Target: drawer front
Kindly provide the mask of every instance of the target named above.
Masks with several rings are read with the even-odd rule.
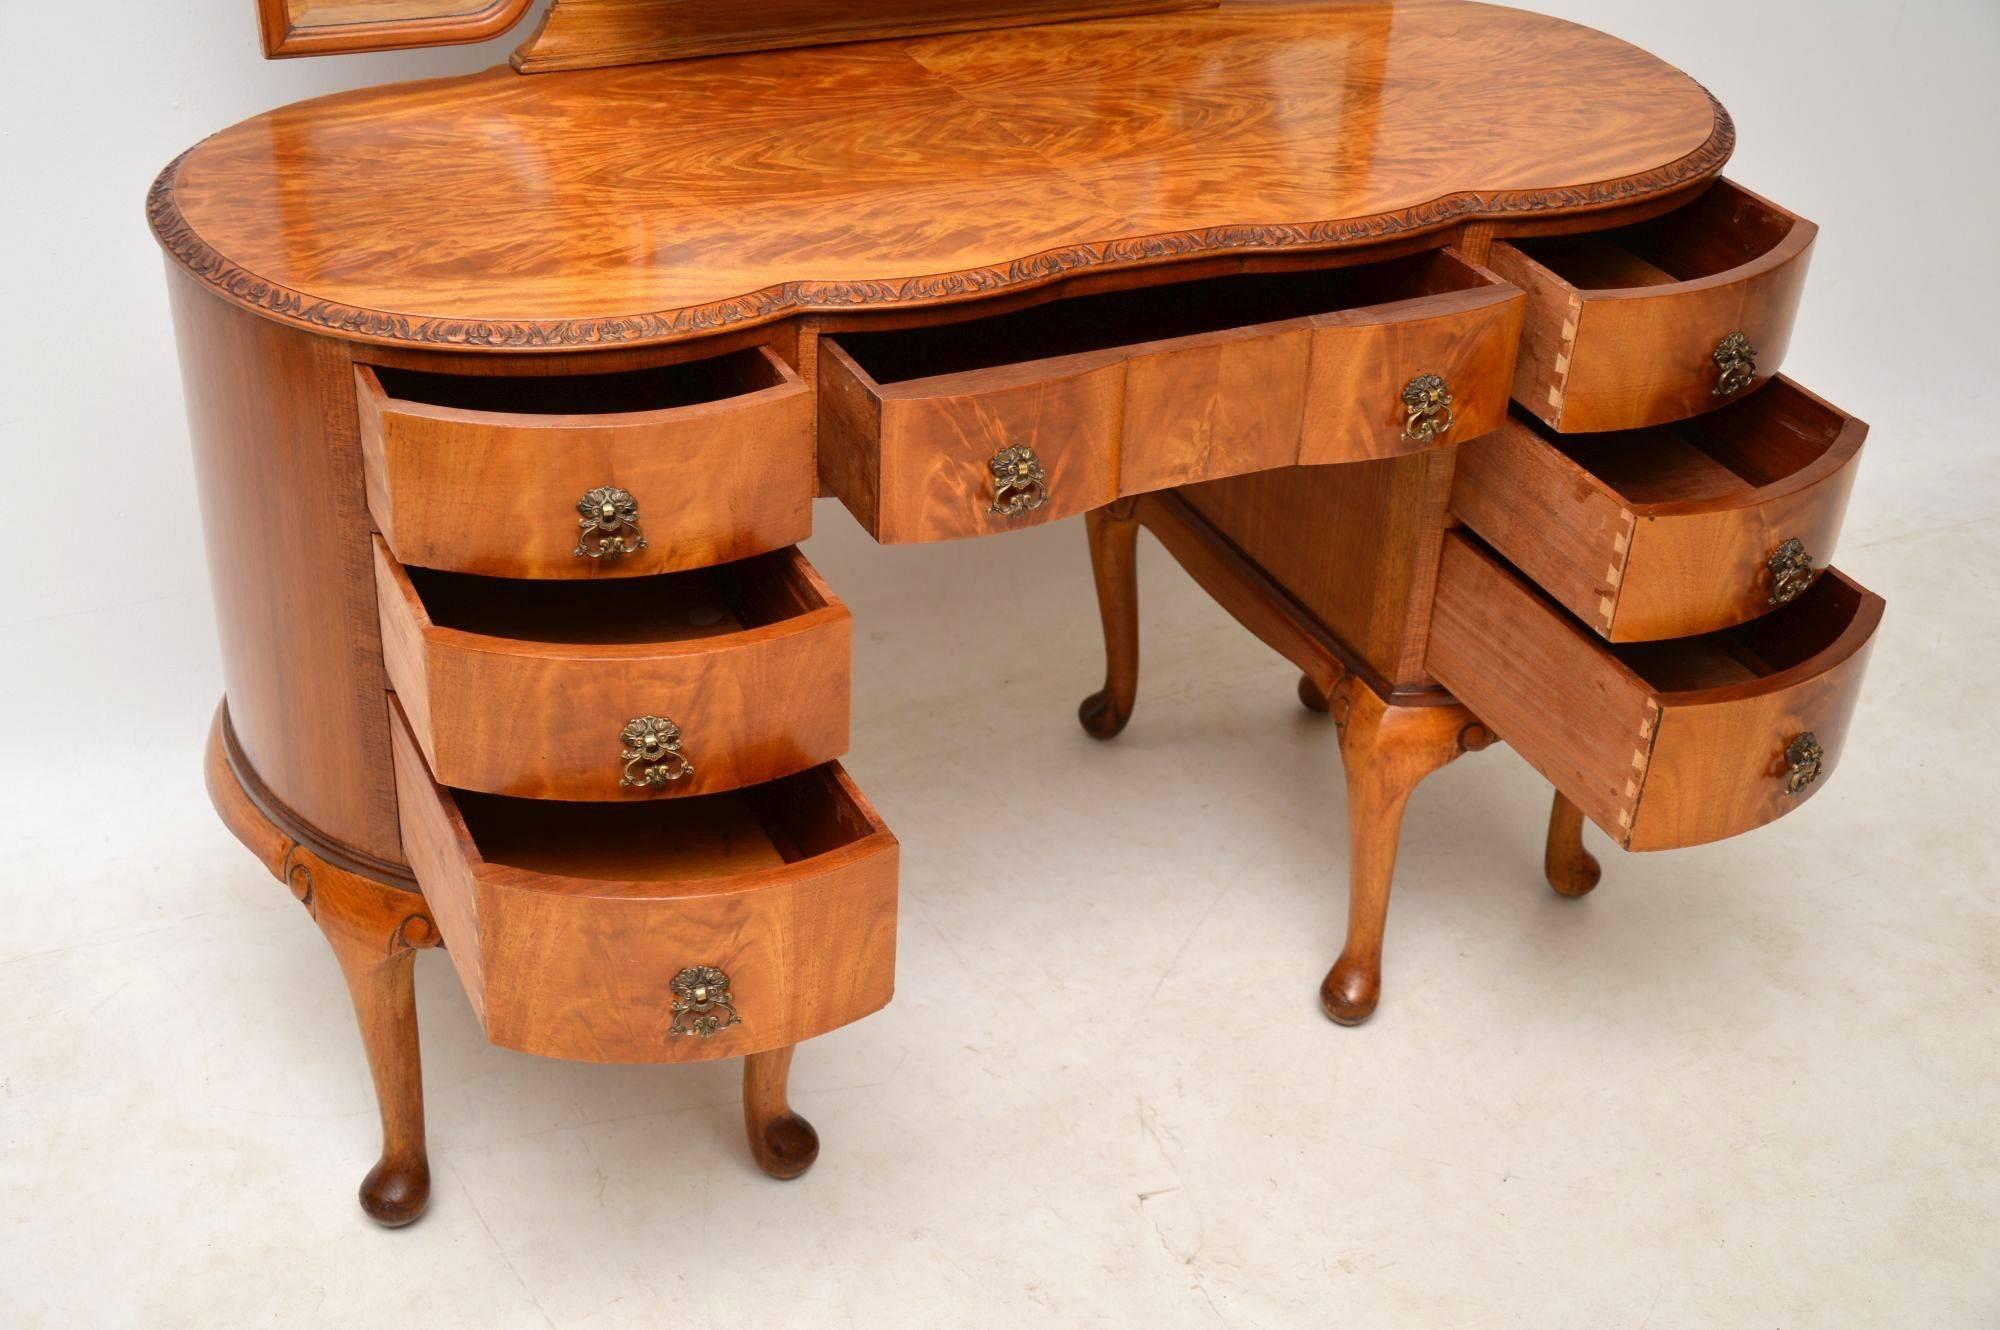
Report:
[[[410,575],[377,540],[376,573],[386,669],[434,773],[451,787],[538,799],[623,801],[707,794],[768,781],[831,760],[845,751],[849,734],[851,617],[794,549],[715,571],[730,577],[757,567],[782,584],[772,593],[792,600],[788,616],[735,631],[650,644],[549,642],[507,632],[471,631],[439,625]],[[654,717],[678,729],[680,748],[635,761],[627,756],[649,736],[629,737],[632,725]],[[657,747],[667,735],[657,724],[649,739]],[[640,592],[644,583],[625,583],[613,590]]]
[[[723,563],[797,543],[808,535],[814,489],[810,387],[766,347],[726,357],[733,395],[673,408],[594,414],[546,414],[467,409],[393,397],[383,384],[388,372],[357,366],[361,435],[371,513],[397,559],[412,566],[514,578],[578,578],[636,576]]]
[[[1741,833],[1788,813],[1822,789],[1840,755],[1883,602],[1830,569],[1795,604],[1757,623],[1728,633],[1620,649],[1605,644],[1461,533],[1447,536],[1440,567],[1427,663],[1435,676],[1590,817],[1629,850],[1664,849],[1703,843]]]
[[[1513,393],[1518,403],[1557,430],[1579,432],[1635,428],[1685,419],[1719,407],[1761,386],[1784,363],[1817,228],[1725,181],[1684,212],[1628,231],[1658,237],[1663,254],[1621,244],[1619,234],[1494,244],[1488,262],[1494,271],[1529,293],[1527,323]]]
[[[1484,540],[1598,634],[1613,642],[1646,641],[1711,632],[1747,622],[1788,603],[1832,557],[1866,437],[1867,426],[1781,378],[1749,400],[1677,429],[1558,441],[1519,417],[1460,449],[1452,499],[1453,511]]]
[[[1480,437],[1505,419],[1526,302],[1522,294],[1497,285],[1414,302],[1392,312],[1327,315],[1314,319],[1309,385],[1300,424],[1300,464],[1320,464],[1384,458]],[[1435,435],[1426,434],[1423,414],[1411,410],[1411,386],[1436,375],[1450,397],[1451,426]]]
[[[1245,275],[1064,300],[957,324],[823,337],[818,344],[821,472],[828,486],[881,542],[924,541],[987,534],[1073,515],[1129,495],[1297,464],[1371,460],[1444,446],[1492,428],[1504,416],[1525,297],[1491,273],[1444,250],[1349,270]]]
[[[492,1043],[538,1055],[599,1062],[658,1063],[733,1057],[783,1047],[830,1031],[883,1007],[893,995],[898,851],[895,840],[836,764],[792,778],[780,798],[796,806],[798,840],[788,861],[768,845],[740,808],[705,809],[680,839],[700,842],[708,860],[689,854],[691,878],[622,880],[564,874],[565,847],[588,838],[645,840],[644,827],[533,825],[548,861],[527,866],[497,858],[469,819],[480,796],[458,797],[435,783],[413,734],[391,703],[395,766],[404,845],[462,983]],[[557,821],[577,806],[539,805],[527,808]],[[601,851],[576,851],[594,873],[603,871]],[[741,841],[758,841],[764,857],[743,850]],[[487,821],[519,814],[487,809]],[[814,823],[844,823],[830,832]]]
[[[984,535],[1041,524],[1105,505],[1117,496],[1117,445],[1124,379],[1123,363],[1012,366],[877,387],[834,337],[819,342],[823,446],[861,458],[871,480],[873,511],[856,513],[882,543],[924,542]],[[1001,478],[1020,481],[1009,489]]]

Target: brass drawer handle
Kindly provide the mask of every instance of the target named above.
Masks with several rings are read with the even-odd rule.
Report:
[[[638,507],[634,496],[623,488],[604,486],[591,489],[576,504],[580,534],[573,556],[594,559],[613,559],[648,548],[647,542],[640,531]]]
[[[1400,397],[1407,413],[1402,437],[1407,443],[1427,444],[1450,430],[1455,422],[1454,400],[1443,377],[1435,374],[1424,374],[1410,380],[1403,389]]]
[[[1712,354],[1712,358],[1719,371],[1718,381],[1711,393],[1718,398],[1731,396],[1748,386],[1756,375],[1756,350],[1742,332],[1736,330],[1723,338]]]
[[[1807,730],[1794,738],[1785,750],[1784,759],[1786,764],[1785,794],[1796,797],[1817,781],[1823,772],[1824,753],[1815,733]]]
[[[619,783],[621,788],[660,789],[674,781],[693,776],[696,769],[683,751],[681,730],[671,719],[647,715],[627,722],[621,732],[624,771]]]
[[[1044,467],[1033,450],[1023,445],[1010,445],[994,455],[988,464],[993,486],[993,496],[988,510],[990,514],[1008,517],[1018,517],[1044,506],[1048,499]]]
[[[1783,605],[1794,599],[1812,583],[1813,571],[1810,558],[1801,540],[1797,538],[1790,538],[1781,543],[1768,558],[1766,566],[1772,578],[1772,589],[1767,602],[1773,606]]]
[[[723,1030],[741,1023],[741,1019],[733,1005],[729,976],[720,968],[704,965],[684,968],[673,977],[670,987],[675,997],[672,1007],[673,1021],[668,1032],[670,1036],[691,1035],[708,1039]]]

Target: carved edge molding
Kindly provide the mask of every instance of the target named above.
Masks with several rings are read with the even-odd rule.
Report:
[[[924,306],[1031,288],[1090,270],[1118,269],[1218,253],[1333,249],[1437,230],[1462,221],[1540,212],[1580,213],[1632,203],[1715,176],[1733,153],[1737,134],[1727,110],[1708,93],[1716,124],[1707,142],[1676,161],[1637,175],[1560,189],[1458,193],[1400,211],[1359,218],[1298,224],[1234,225],[1057,248],[1000,265],[893,281],[789,282],[730,299],[670,311],[600,319],[485,321],[411,316],[324,301],[254,275],[208,245],[180,212],[173,189],[188,150],[168,164],[148,191],[147,217],[158,242],[184,269],[220,295],[276,320],[319,332],[362,341],[505,351],[639,345],[677,341],[800,314],[883,306]]]

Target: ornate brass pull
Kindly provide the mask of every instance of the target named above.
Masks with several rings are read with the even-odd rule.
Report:
[[[1817,781],[1823,772],[1824,753],[1815,733],[1806,730],[1794,738],[1785,750],[1784,759],[1786,764],[1785,794],[1796,797]]]
[[[741,1019],[733,1005],[729,976],[720,968],[704,965],[684,968],[673,977],[670,987],[675,997],[672,1007],[674,1019],[668,1032],[670,1036],[693,1035],[700,1038],[710,1038],[722,1030],[741,1023]]]
[[[1767,559],[1766,567],[1772,578],[1772,589],[1767,603],[1774,606],[1786,604],[1795,598],[1811,584],[1813,573],[1810,558],[1801,540],[1797,538],[1791,538],[1782,542]]]
[[[988,510],[990,514],[1016,518],[1040,508],[1047,502],[1046,475],[1042,464],[1032,449],[1022,445],[1011,445],[998,452],[988,463],[993,486],[993,494]]]
[[[660,789],[674,781],[693,776],[695,768],[683,751],[681,730],[672,720],[648,714],[627,722],[621,732],[624,771],[619,783],[621,788]]]
[[[646,549],[648,545],[639,528],[639,515],[635,498],[625,489],[609,486],[591,489],[577,503],[580,533],[574,556],[595,559],[611,559]]]
[[[1406,411],[1406,419],[1402,435],[1405,442],[1428,444],[1451,429],[1455,421],[1454,400],[1443,377],[1435,374],[1424,374],[1410,380],[1402,390],[1401,399]]]
[[[1756,350],[1742,332],[1736,330],[1723,338],[1711,355],[1719,372],[1718,380],[1711,394],[1720,397],[1732,396],[1750,384],[1756,376]]]

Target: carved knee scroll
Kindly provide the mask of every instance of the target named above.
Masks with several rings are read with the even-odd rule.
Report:
[[[231,760],[226,709],[219,709],[211,731],[205,768],[210,797],[225,824],[293,894],[319,926],[335,956],[347,985],[376,1091],[382,1131],[381,1155],[360,1186],[361,1207],[376,1221],[392,1228],[415,1221],[427,1205],[430,1182],[425,1138],[420,1059],[414,997],[414,954],[440,944],[440,935],[420,893],[381,883],[332,863],[291,837],[252,801]]]

